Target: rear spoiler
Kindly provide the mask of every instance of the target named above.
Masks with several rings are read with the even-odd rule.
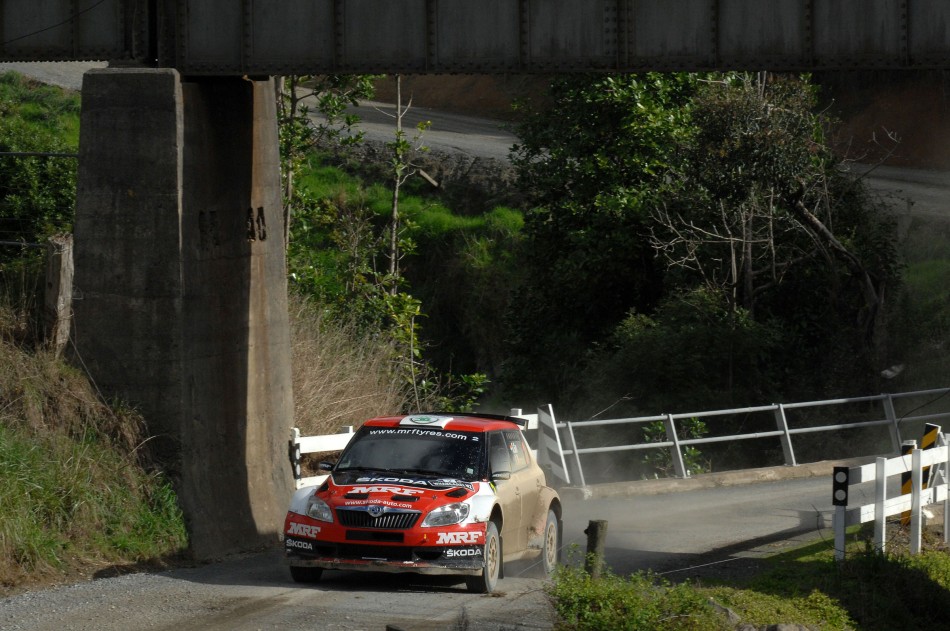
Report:
[[[527,426],[527,420],[523,418],[505,415],[481,413],[447,412],[429,412],[425,414],[456,417],[475,418],[480,418],[488,420],[495,420],[511,422],[523,428]]]

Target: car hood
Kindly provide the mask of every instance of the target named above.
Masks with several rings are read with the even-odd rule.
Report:
[[[468,481],[434,475],[406,474],[378,471],[346,471],[334,473],[327,479],[327,483],[318,489],[316,494],[333,506],[356,506],[372,504],[424,511],[434,506],[463,500],[475,494],[484,483]]]

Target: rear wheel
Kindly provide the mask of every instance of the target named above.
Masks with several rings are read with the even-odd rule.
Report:
[[[486,532],[484,550],[484,567],[480,575],[465,578],[468,590],[475,593],[491,593],[496,586],[499,577],[502,560],[501,555],[501,546],[497,527],[494,522],[488,522]]]
[[[323,569],[312,567],[290,566],[290,573],[293,580],[299,583],[314,583],[319,581],[322,575]]]
[[[541,560],[541,568],[545,577],[550,576],[557,564],[559,551],[559,530],[557,517],[553,510],[549,510],[543,536]]]

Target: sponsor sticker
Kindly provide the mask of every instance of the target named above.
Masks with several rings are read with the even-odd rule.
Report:
[[[467,436],[469,435],[453,432],[448,432],[432,429],[427,429],[413,428],[411,429],[374,429],[369,431],[370,435],[379,435],[388,434],[418,436],[433,436],[464,441],[471,440],[478,443],[478,436]]]
[[[461,487],[471,491],[474,490],[474,484],[462,480],[445,478],[444,479],[440,479],[429,481],[429,485],[435,488],[452,488]]]
[[[399,486],[381,485],[374,485],[372,486],[354,486],[349,489],[349,492],[358,493],[384,493],[398,495],[420,495],[424,493],[423,489],[410,489]],[[358,481],[369,481],[369,479],[362,478]],[[373,481],[382,480],[376,477]],[[397,478],[391,478],[387,480],[397,480]]]
[[[302,536],[315,539],[321,530],[319,526],[298,523],[296,522],[291,522],[288,529],[287,534],[292,535]]]
[[[438,535],[437,545],[444,545],[473,544],[478,543],[482,533],[478,532],[467,532],[461,531],[459,532],[447,532],[437,533]]]
[[[411,503],[396,502],[385,500],[375,500],[371,503],[367,500],[351,500],[343,503],[343,506],[364,506],[371,504],[404,509],[411,509],[415,507]]]
[[[314,552],[314,547],[312,543],[306,541],[302,541],[294,539],[287,538],[285,541],[285,547],[288,549],[296,549],[305,550],[310,552]]]
[[[477,547],[475,548],[449,548],[444,551],[444,556],[447,558],[474,557],[479,557],[483,555],[482,547]]]
[[[447,416],[425,415],[412,415],[404,418],[400,421],[400,426],[411,425],[419,425],[436,426],[442,428],[454,418]]]
[[[393,484],[428,487],[439,489],[444,488],[449,488],[462,487],[470,490],[474,490],[474,486],[472,483],[457,479],[449,478],[443,478],[431,480],[425,479],[373,476],[361,477],[356,480],[358,483]],[[354,492],[368,492],[357,490],[364,487],[357,487],[351,490]],[[411,491],[416,494],[422,493],[422,491]],[[402,490],[408,494],[410,491]]]

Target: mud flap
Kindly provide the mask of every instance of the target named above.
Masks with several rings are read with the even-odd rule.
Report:
[[[499,533],[499,570],[498,579],[500,580],[505,578],[504,569],[505,565],[504,560],[504,540]]]

